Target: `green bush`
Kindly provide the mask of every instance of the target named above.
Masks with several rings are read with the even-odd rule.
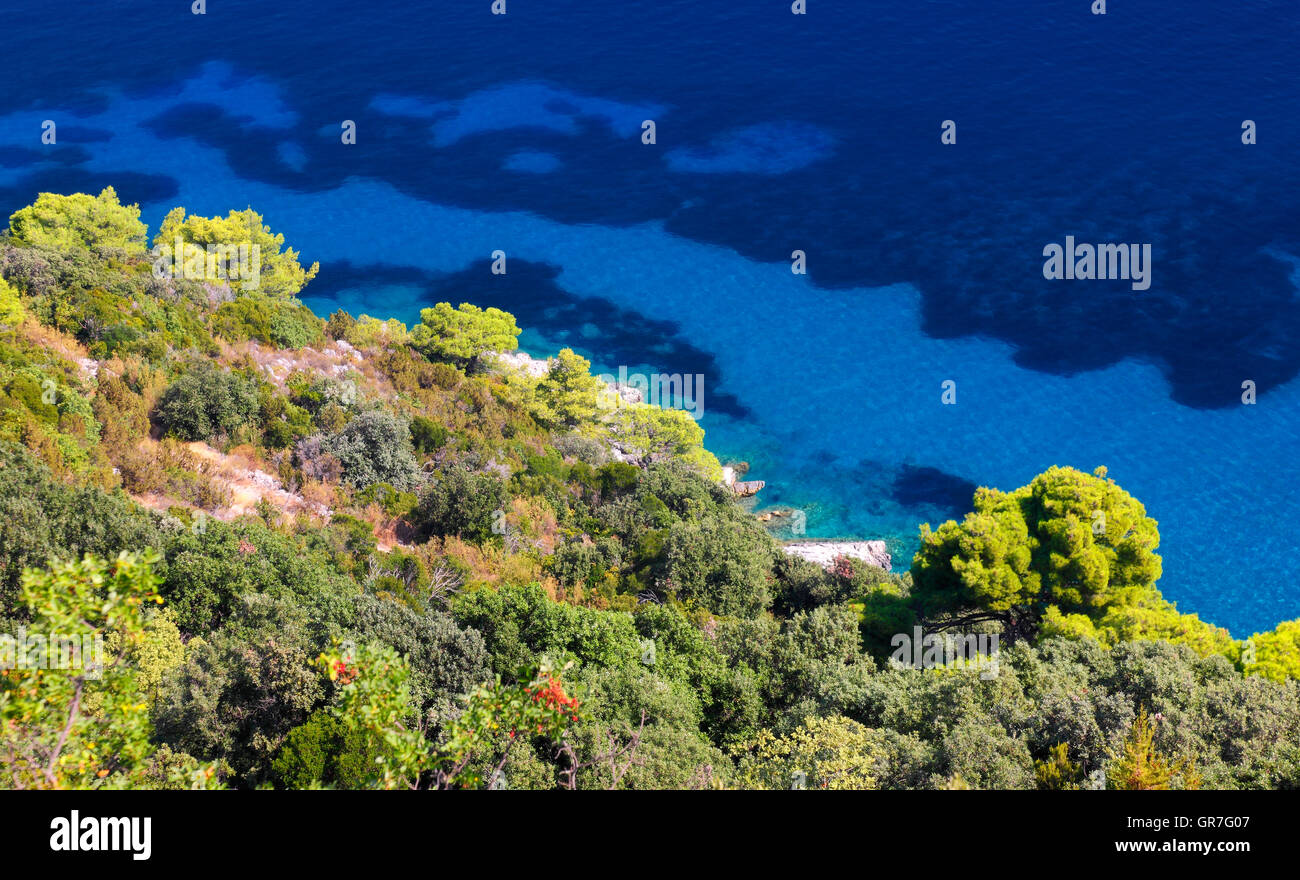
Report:
[[[258,416],[259,403],[255,384],[241,376],[203,364],[186,372],[164,391],[155,410],[154,418],[165,433],[189,441],[218,439],[237,436],[242,429],[253,424]]]
[[[508,498],[503,480],[493,473],[475,473],[462,464],[455,464],[437,473],[422,493],[416,515],[417,521],[431,534],[441,536],[455,535],[478,543],[490,539],[497,511],[505,510]]]
[[[449,433],[446,427],[424,416],[416,415],[412,421],[410,429],[413,446],[416,451],[422,454],[430,454],[442,448],[448,439]]]
[[[45,567],[52,559],[75,560],[89,554],[111,559],[125,550],[162,547],[162,537],[154,516],[131,502],[123,492],[109,493],[94,487],[71,487],[57,480],[47,467],[21,446],[0,441],[0,617],[17,613],[16,601],[21,575],[26,567]]]
[[[324,323],[305,306],[295,301],[274,300],[259,296],[246,296],[220,305],[214,317],[213,326],[214,332],[232,342],[253,340],[283,348],[299,348],[320,343],[324,337]]]
[[[358,729],[344,724],[328,711],[315,712],[308,721],[290,731],[272,764],[272,769],[281,788],[302,789],[321,784],[344,789],[361,788],[371,774],[381,746]]]
[[[138,205],[122,206],[113,187],[107,187],[96,197],[81,193],[66,196],[42,192],[35,203],[14,213],[10,219],[10,232],[15,242],[37,248],[69,252],[85,250],[118,251],[128,255],[144,257],[147,228],[139,221],[140,211]]]
[[[412,451],[410,430],[407,422],[395,414],[381,410],[372,410],[359,415],[326,442],[326,447],[342,464],[345,479],[354,486],[363,489],[375,483],[387,483],[400,491],[408,491],[416,487],[421,480],[421,471]]]

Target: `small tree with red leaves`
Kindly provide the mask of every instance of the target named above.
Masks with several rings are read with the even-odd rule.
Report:
[[[383,646],[360,646],[320,655],[320,666],[339,687],[339,701],[334,713],[342,722],[373,740],[378,757],[370,786],[380,788],[480,788],[503,771],[513,750],[521,740],[541,738],[559,746],[569,724],[582,720],[580,701],[566,692],[560,676],[549,664],[521,669],[513,684],[498,678],[492,683],[482,685],[468,696],[464,712],[448,723],[436,745],[411,720],[407,664],[393,649]],[[484,762],[493,762],[491,773],[481,773]]]

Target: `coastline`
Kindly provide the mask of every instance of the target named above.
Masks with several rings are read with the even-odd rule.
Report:
[[[892,557],[883,539],[846,538],[815,538],[780,542],[781,549],[786,555],[806,560],[829,570],[840,557],[856,559],[886,571],[892,571]],[[532,378],[538,378],[546,373],[553,355],[543,358],[522,348],[512,352],[492,352],[490,361],[501,367],[520,372]],[[738,498],[753,498],[766,486],[765,481],[758,480],[742,481],[738,478],[746,473],[749,465],[732,463],[722,466],[722,483],[731,489]],[[621,387],[616,383],[608,383],[625,401],[639,402],[640,397],[635,389]],[[762,522],[772,519],[773,514],[754,514]]]
[[[782,539],[768,523],[776,517],[788,515],[788,511],[779,507],[758,511],[748,504],[751,513],[773,532],[784,554],[809,561],[829,571],[840,556],[856,559],[886,571],[895,571],[893,554],[888,549],[892,541],[887,537],[808,536],[798,531],[798,539]],[[739,500],[752,500],[766,484],[762,481],[739,482],[739,477],[747,475],[748,463],[733,450],[723,463],[722,483],[733,489]],[[544,374],[554,354],[544,357],[522,347],[515,352],[493,352],[493,360],[503,368],[517,370],[534,377]],[[613,387],[626,400],[633,401],[628,392],[635,394],[635,389],[621,388],[614,382]],[[1201,617],[1207,622],[1225,629],[1233,639],[1245,638],[1209,618]],[[1180,613],[1201,614],[1195,610],[1185,611],[1179,606]],[[910,555],[902,570],[910,566]],[[740,486],[757,487],[741,491]],[[1258,628],[1255,632],[1264,632],[1267,628]]]

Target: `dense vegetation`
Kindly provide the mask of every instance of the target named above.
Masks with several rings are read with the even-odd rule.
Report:
[[[252,210],[209,219],[171,212],[152,245],[259,246],[260,283],[156,272],[139,210],[104,194],[46,195],[12,216],[0,252],[0,631],[15,637],[103,635],[103,674],[12,667],[0,676],[0,787],[93,787],[938,788],[1300,788],[1300,620],[1242,642],[1161,598],[1157,523],[1108,475],[1055,467],[1015,492],[980,489],[965,520],[923,530],[911,571],[899,576],[841,557],[830,570],[790,557],[724,485],[698,425],[684,412],[614,401],[580,356],[564,350],[539,377],[501,363],[491,353],[517,347],[515,318],[496,309],[443,303],[425,310],[417,327],[339,312],[322,321],[294,298],[315,274]],[[891,658],[895,638],[917,628],[1001,637],[996,676],[954,662],[914,669]]]

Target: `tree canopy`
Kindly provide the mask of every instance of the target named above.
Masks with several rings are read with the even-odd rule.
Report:
[[[140,220],[139,205],[122,205],[113,187],[107,187],[97,196],[80,193],[69,195],[41,193],[34,204],[19,210],[10,216],[10,232],[15,241],[24,245],[47,250],[70,252],[119,250],[129,256],[144,256],[148,229]]]
[[[255,247],[259,260],[255,279],[240,278],[228,281],[230,288],[238,293],[256,293],[269,298],[293,297],[320,271],[318,262],[305,269],[301,264],[298,252],[284,246],[284,234],[273,233],[261,215],[251,209],[230,212],[225,218],[217,217],[207,218],[195,215],[186,216],[184,207],[176,207],[166,215],[153,241],[155,249],[170,248],[175,262],[182,264],[189,258],[175,252],[177,238],[187,247],[191,245],[201,249],[221,247],[237,255],[239,246],[247,246],[251,255]]]
[[[1161,571],[1157,522],[1146,515],[1144,507],[1099,469],[1093,476],[1071,468],[1052,467],[1026,486],[1010,492],[980,488],[974,498],[974,510],[960,523],[948,520],[935,531],[925,524],[921,531],[921,545],[911,567],[917,598],[926,614],[950,613],[966,623],[986,619],[1001,621],[1012,635],[1033,633],[1048,612],[1099,617],[1116,605],[1132,605],[1149,595]]]
[[[464,367],[472,369],[483,354],[490,351],[512,351],[517,349],[520,330],[513,315],[493,307],[484,309],[469,303],[462,303],[454,309],[449,303],[443,302],[421,311],[421,323],[411,329],[411,345],[431,359],[450,361]]]

